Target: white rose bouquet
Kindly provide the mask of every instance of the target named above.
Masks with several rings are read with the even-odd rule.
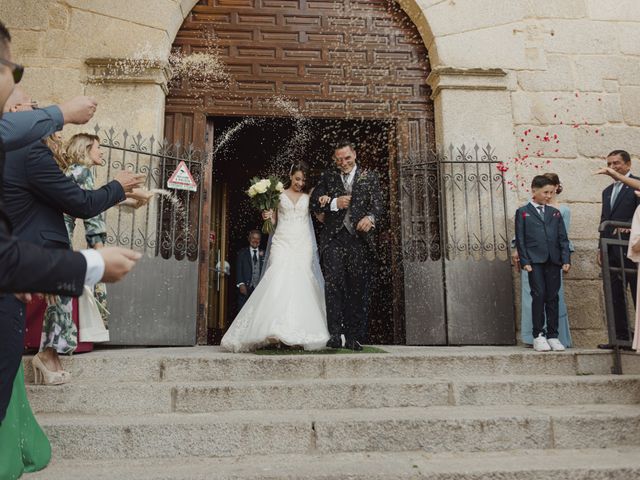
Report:
[[[276,177],[271,176],[263,179],[255,177],[250,180],[251,185],[247,192],[254,207],[262,211],[276,209],[279,203],[280,194],[284,191],[284,187],[281,181]],[[269,217],[263,222],[262,233],[271,234],[276,230],[272,221]]]

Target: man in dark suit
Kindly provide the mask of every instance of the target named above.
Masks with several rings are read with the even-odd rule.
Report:
[[[561,212],[548,204],[557,186],[547,176],[539,175],[533,178],[531,186],[533,194],[530,202],[516,211],[515,222],[516,244],[522,268],[528,273],[532,299],[532,315],[534,346],[535,351],[546,351],[550,350],[561,351],[565,348],[558,339],[559,299],[558,294],[561,283],[561,271],[568,272],[570,268],[570,250],[568,238]],[[546,312],[547,331],[544,330]]]
[[[100,252],[74,252],[63,250],[48,250],[28,242],[20,241],[11,236],[11,225],[3,205],[2,184],[6,150],[18,149],[60,129],[64,123],[85,123],[94,115],[96,103],[87,97],[79,97],[60,106],[39,111],[13,115],[9,118],[0,118],[0,301],[10,298],[6,293],[37,292],[72,295],[79,295],[85,283],[91,284],[101,279],[105,281],[116,281],[123,277],[133,266],[140,255],[126,249],[110,248]],[[0,423],[2,423],[11,395],[12,384],[20,362],[23,345],[23,318],[10,318],[0,315]],[[11,61],[10,34],[0,22],[0,117],[7,100],[22,77],[23,68]],[[29,294],[22,294],[22,298],[28,300]]]
[[[238,312],[242,308],[259,283],[262,272],[264,260],[264,251],[260,250],[261,234],[259,230],[251,230],[248,236],[248,246],[241,249],[238,253],[236,263],[238,298]]]
[[[339,349],[342,345],[341,335],[345,335],[346,347],[353,350],[362,350],[361,342],[366,339],[368,327],[367,322],[369,298],[369,288],[376,256],[374,229],[378,227],[383,214],[382,199],[378,175],[375,171],[361,169],[357,164],[355,147],[350,141],[342,141],[335,145],[333,156],[337,169],[325,172],[313,192],[310,206],[315,214],[324,214],[324,226],[319,235],[318,246],[325,282],[325,293],[328,327],[331,337],[326,346]]]
[[[128,171],[119,172],[113,180],[100,188],[93,190],[85,190],[63,173],[54,158],[53,153],[41,139],[20,149],[7,152],[5,161],[3,185],[3,198],[6,212],[13,226],[15,237],[49,248],[71,249],[71,244],[64,221],[64,212],[76,218],[91,218],[126,199],[126,193],[143,183],[146,176]],[[31,109],[31,98],[17,87],[5,106],[5,112],[20,104],[22,110]],[[0,302],[0,310],[6,317],[13,315],[25,317],[25,306],[16,303],[15,299],[10,298]],[[47,346],[38,357],[49,370],[56,371],[56,367],[61,368],[56,350]],[[47,313],[61,317],[56,321],[61,325],[71,325],[69,309],[58,308]],[[70,296],[61,296],[57,306],[71,303]]]
[[[616,181],[602,191],[602,202],[600,224],[606,220],[630,223],[640,200],[634,193],[634,189],[618,181]],[[622,276],[618,273],[611,273],[611,283],[616,335],[617,339],[626,341],[631,339],[625,301],[625,288],[622,282]],[[631,158],[628,152],[621,150],[613,150],[607,157],[607,166],[622,176],[626,176],[636,179],[640,179],[631,174]],[[635,270],[637,265],[627,257],[625,248],[610,246],[608,250],[610,266],[618,268],[622,266]],[[636,297],[637,279],[635,275],[627,275],[626,279],[631,289],[631,294],[635,305]],[[610,228],[600,232],[600,238],[618,238],[614,229]],[[599,242],[598,249],[598,265],[602,264],[602,254]],[[608,349],[613,348],[613,344],[599,344],[597,348]],[[621,238],[629,240],[629,233],[622,233]]]

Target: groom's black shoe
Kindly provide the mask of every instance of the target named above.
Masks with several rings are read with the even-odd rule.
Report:
[[[363,349],[362,345],[357,341],[356,340],[348,339],[345,346],[348,349],[355,351],[362,351]]]
[[[331,338],[327,341],[326,346],[329,348],[333,348],[337,349],[342,348],[342,339],[340,335],[334,335],[330,337]]]

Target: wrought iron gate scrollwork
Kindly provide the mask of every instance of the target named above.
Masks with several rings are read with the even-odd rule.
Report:
[[[203,196],[202,180],[209,161],[207,153],[190,145],[171,144],[166,140],[158,140],[153,136],[146,138],[140,133],[132,135],[126,130],[119,134],[114,128],[104,129],[96,125],[94,133],[100,137],[106,168],[96,167],[94,173],[98,184],[105,183],[113,179],[119,171],[127,169],[147,175],[145,188],[162,190],[148,205],[137,210],[123,207],[110,209],[106,212],[107,244],[130,248],[150,256],[195,261],[198,257]],[[181,161],[185,162],[197,186],[197,192],[182,190],[166,190],[167,182]]]
[[[515,340],[511,270],[508,255],[508,223],[504,173],[499,167],[500,163],[491,145],[481,146],[476,144],[472,147],[451,145],[441,154],[427,153],[416,159],[408,158],[400,163],[400,188],[403,264],[405,288],[406,332],[407,344],[513,344]]]
[[[503,172],[497,169],[499,162],[493,148],[489,143],[481,148],[477,143],[471,149],[463,145],[455,147],[451,144],[439,161],[442,198],[441,218],[444,243],[447,259],[471,257],[477,259],[481,258],[492,259],[500,257],[504,258],[508,249],[508,235],[505,185]]]

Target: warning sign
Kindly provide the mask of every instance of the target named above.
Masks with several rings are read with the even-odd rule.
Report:
[[[184,161],[181,161],[178,165],[175,171],[172,175],[167,182],[168,188],[184,190],[195,192],[197,191],[197,185]]]

